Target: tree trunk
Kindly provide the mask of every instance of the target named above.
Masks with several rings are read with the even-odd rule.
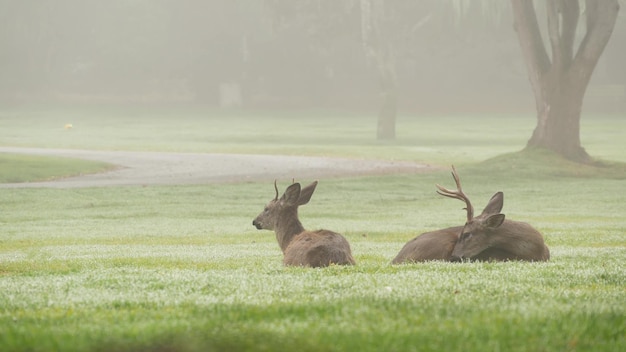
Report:
[[[385,23],[386,17],[384,4],[384,0],[361,0],[361,12],[363,44],[367,56],[375,67],[379,82],[379,88],[381,100],[381,107],[378,114],[377,135],[377,139],[382,140],[391,140],[396,138],[397,91],[397,83],[393,45],[390,41],[388,35],[385,35]]]
[[[563,77],[553,77],[557,74],[549,74],[536,90],[540,94],[536,94],[537,124],[531,137],[526,147],[539,147],[551,150],[568,159],[583,162],[590,162],[590,157],[581,145],[580,134],[580,126],[582,103],[587,84],[567,75]]]
[[[382,105],[378,116],[377,135],[377,139],[382,140],[391,140],[396,138],[396,125],[397,103],[397,99],[395,91],[390,92],[388,91],[382,93]]]
[[[574,55],[575,36],[580,14],[580,7],[577,0],[547,0],[547,36],[550,43],[551,53],[549,57],[542,39],[532,0],[511,0],[516,30],[529,75],[529,79],[535,96],[537,115],[537,124],[532,136],[528,142],[527,147],[539,147],[551,150],[568,159],[580,162],[590,162],[590,157],[581,145],[580,136],[580,124],[582,104],[586,89],[594,69],[612,33],[619,9],[618,0],[586,0],[585,10],[586,22],[586,33]]]
[[[397,83],[394,59],[392,53],[391,45],[387,43],[385,50],[380,49],[379,55],[377,55],[378,60],[378,72],[380,81],[379,85],[381,100],[381,106],[378,117],[377,136],[378,140],[391,140],[396,138],[397,93]]]

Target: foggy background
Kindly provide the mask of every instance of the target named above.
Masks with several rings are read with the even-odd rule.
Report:
[[[64,103],[198,104],[219,107],[270,108],[334,108],[376,112],[380,102],[376,70],[364,47],[360,3],[355,0],[72,0],[0,0],[0,104],[24,104],[45,102]],[[512,20],[509,1],[485,1],[399,0],[388,1],[384,37],[393,47],[398,83],[398,112],[534,112],[534,101]],[[626,103],[623,90],[626,85],[626,23],[622,9],[612,36],[597,67],[587,92],[584,111],[626,113]]]

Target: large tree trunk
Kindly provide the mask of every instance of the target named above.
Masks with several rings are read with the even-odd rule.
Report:
[[[586,89],[594,69],[612,33],[619,9],[618,0],[586,0],[585,8],[586,24],[586,33],[578,49],[574,55],[574,41],[580,13],[580,7],[577,0],[547,0],[547,34],[551,48],[551,56],[549,56],[543,42],[539,28],[533,2],[526,0],[511,0],[516,30],[528,71],[531,84],[535,97],[537,113],[537,124],[532,136],[526,146],[547,148],[569,159],[581,162],[588,162],[590,157],[581,145],[580,136],[580,124],[582,104]]]
[[[569,159],[584,162],[589,161],[589,156],[581,145],[580,134],[580,124],[582,103],[586,87],[586,83],[577,78],[555,73],[547,75],[536,89],[537,124],[532,136],[526,145],[530,147],[540,147],[549,149]],[[554,77],[556,75],[561,77]]]
[[[389,36],[385,35],[385,23],[386,17],[384,4],[384,0],[361,0],[361,14],[363,43],[366,54],[375,67],[379,83],[379,89],[381,100],[381,107],[378,114],[377,137],[380,140],[396,139],[397,90],[397,83],[393,45],[389,40]]]

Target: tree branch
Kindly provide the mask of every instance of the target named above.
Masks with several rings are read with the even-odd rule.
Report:
[[[546,2],[547,16],[547,21],[548,37],[551,45],[552,57],[552,65],[560,70],[562,69],[563,60],[561,48],[560,23],[561,0],[550,0]]]
[[[566,1],[561,1],[562,7],[562,15],[563,17],[561,33],[561,37],[563,56],[566,60],[563,65],[569,66],[573,59],[574,43],[578,22],[580,15],[580,7],[578,1]]]
[[[586,0],[586,15],[587,31],[579,47],[573,62],[572,67],[573,74],[579,75],[587,80],[589,80],[594,69],[604,49],[610,38],[615,25],[619,9],[618,0],[604,0],[600,1]]]
[[[577,0],[573,1],[567,0],[551,0],[546,3],[547,9],[548,29],[548,33],[551,44],[552,54],[552,65],[559,70],[564,70],[568,69],[573,59],[573,49],[576,30],[580,13],[579,5]]]
[[[541,37],[536,15],[532,1],[524,0],[511,0],[514,19],[514,27],[517,33],[519,40],[523,56],[528,67],[531,82],[534,88],[539,84],[540,76],[550,68],[550,60],[548,56]]]

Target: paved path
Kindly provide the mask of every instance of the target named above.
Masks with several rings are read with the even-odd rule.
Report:
[[[238,182],[272,180],[276,179],[283,180],[309,180],[327,177],[336,177],[375,174],[408,173],[422,172],[430,170],[431,166],[410,162],[336,158],[274,155],[178,153],[114,151],[0,147],[0,152],[48,156],[57,156],[99,161],[115,164],[119,167],[108,172],[70,177],[52,181],[24,183],[0,184],[0,188],[15,187],[49,187],[62,188],[137,185],[196,184]]]

